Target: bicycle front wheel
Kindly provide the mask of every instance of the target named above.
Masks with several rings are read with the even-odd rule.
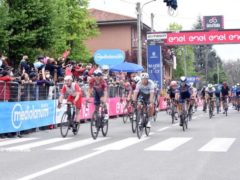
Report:
[[[70,121],[68,119],[68,115],[66,111],[62,116],[61,121],[60,127],[60,131],[61,135],[63,138],[66,137],[70,128]]]
[[[98,120],[98,116],[97,112],[94,112],[94,113],[91,120],[91,126],[90,124],[92,138],[95,139],[98,137],[99,131],[100,130],[99,126],[97,122]]]
[[[136,127],[137,129],[136,125],[137,127],[137,119],[136,121],[137,116],[137,112],[135,110],[132,114],[131,125],[133,134],[134,133],[136,132]]]
[[[143,113],[141,112],[137,112],[137,127],[136,125],[137,129],[136,127],[137,133],[137,135],[139,139],[141,139],[143,132],[144,128],[143,125],[144,127],[143,120],[144,120],[143,117]]]
[[[106,120],[103,119],[102,122],[102,126],[101,131],[102,129],[102,134],[105,138],[107,136],[108,130],[108,122],[110,121]]]

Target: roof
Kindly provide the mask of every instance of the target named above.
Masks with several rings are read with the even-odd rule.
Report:
[[[133,24],[131,23],[137,24],[137,19],[133,17],[123,15],[114,13],[101,10],[92,8],[94,9],[89,9],[89,11],[91,15],[94,19],[96,19],[98,25],[106,25],[123,24]],[[143,24],[143,29],[147,30],[145,31],[150,31],[151,28],[144,23]]]
[[[91,9],[89,10],[91,15],[93,15],[91,16],[97,20],[95,21],[119,21],[132,20],[136,20],[136,18],[131,17],[127,16],[114,13],[100,10],[96,9]]]

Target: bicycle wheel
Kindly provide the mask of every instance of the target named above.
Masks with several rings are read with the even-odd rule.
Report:
[[[192,108],[191,106],[188,112],[188,120],[191,121],[192,119]]]
[[[73,129],[73,134],[76,135],[77,135],[80,127],[80,122],[74,122],[74,125],[76,129],[74,131]]]
[[[146,126],[148,125],[147,124],[149,120],[147,117],[144,119],[145,125],[144,123],[145,131],[146,136],[149,136],[151,128]]]
[[[212,107],[210,105],[209,110],[209,117],[211,120],[212,116]]]
[[[93,139],[96,139],[98,136],[100,128],[99,127],[98,122],[97,124],[98,118],[98,114],[99,113],[95,112],[94,113],[91,120],[91,127],[90,125],[91,130],[91,134]]]
[[[136,121],[137,114],[136,109],[134,113],[133,113],[131,122],[132,132],[135,133],[136,132],[137,124],[137,119]]]
[[[61,135],[63,138],[66,137],[70,128],[70,121],[68,119],[68,115],[66,111],[62,116],[61,121],[60,127],[60,131]]]
[[[125,107],[123,111],[123,117],[122,115],[123,121],[125,124],[127,122],[129,118],[128,111],[127,107]]]
[[[175,118],[175,109],[173,107],[172,109],[171,115],[172,119],[172,124],[174,124]]]
[[[143,113],[141,112],[137,112],[137,127],[136,125],[137,135],[139,139],[141,139],[143,132],[144,127],[142,126],[144,125],[143,122],[144,118],[143,120]]]
[[[108,122],[110,121],[106,120],[105,121],[102,117],[102,127],[101,128],[102,134],[105,138],[106,137],[108,132]]]

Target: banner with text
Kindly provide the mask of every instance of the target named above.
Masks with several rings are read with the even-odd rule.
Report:
[[[162,77],[161,54],[161,46],[156,44],[150,44],[148,45],[147,54],[147,67],[149,75],[151,80],[158,82],[159,87],[162,87]]]
[[[0,104],[0,108],[2,112],[1,114],[0,112],[0,133],[11,132],[15,132],[33,128],[40,127],[52,124],[55,124],[55,104],[53,100],[44,100],[40,101],[35,101],[13,102],[1,102]]]
[[[229,44],[240,43],[240,30],[222,30],[220,31],[197,31],[169,32],[154,32],[155,36],[152,35],[150,39],[147,39],[152,41],[159,33],[159,37],[165,37],[161,39],[165,45],[186,45],[190,44],[194,45],[203,44]],[[160,39],[158,38],[154,39],[157,41]]]

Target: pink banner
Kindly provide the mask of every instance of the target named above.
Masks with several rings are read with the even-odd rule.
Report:
[[[164,42],[165,45],[184,45],[191,44],[195,45],[200,44],[227,44],[240,43],[240,30],[223,30],[219,31],[197,31],[169,32],[160,32],[150,33],[156,36],[162,37],[164,38],[161,38]]]

